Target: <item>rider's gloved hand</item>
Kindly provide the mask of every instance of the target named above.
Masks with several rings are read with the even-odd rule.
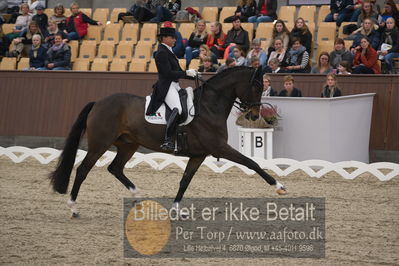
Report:
[[[186,70],[186,75],[190,77],[196,77],[198,74],[197,70],[193,69],[188,69],[190,70]]]

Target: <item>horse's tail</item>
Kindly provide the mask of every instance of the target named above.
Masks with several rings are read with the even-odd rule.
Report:
[[[65,194],[67,190],[71,173],[72,171],[81,137],[82,137],[85,131],[86,127],[87,118],[89,113],[94,106],[95,102],[90,102],[83,108],[74,124],[73,125],[66,140],[64,148],[60,156],[56,169],[49,176],[50,182],[52,186],[54,191],[59,192],[57,193]]]

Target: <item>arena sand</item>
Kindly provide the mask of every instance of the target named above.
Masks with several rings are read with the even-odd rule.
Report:
[[[16,264],[21,265],[161,265],[357,265],[399,265],[399,176],[383,183],[370,174],[364,174],[354,180],[346,180],[335,173],[330,173],[319,179],[310,177],[300,171],[295,172],[286,177],[279,178],[290,190],[290,197],[298,197],[305,196],[326,198],[326,259],[283,259],[277,258],[247,259],[222,259],[218,258],[200,259],[187,258],[169,259],[124,259],[122,251],[122,198],[130,196],[129,192],[112,176],[107,172],[105,167],[93,169],[81,189],[78,200],[81,217],[77,219],[70,219],[70,213],[66,206],[68,196],[56,194],[51,191],[47,177],[48,173],[54,168],[55,164],[43,165],[32,159],[16,164],[5,157],[0,157],[0,225],[0,265]],[[222,174],[215,174],[206,167],[201,167],[186,193],[186,197],[276,197],[273,190],[258,175],[248,176],[236,168]],[[146,197],[174,197],[183,171],[177,167],[169,167],[162,171],[155,171],[144,163],[137,167],[126,170],[126,174],[141,190]]]

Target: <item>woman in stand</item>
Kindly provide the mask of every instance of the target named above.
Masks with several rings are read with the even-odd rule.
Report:
[[[381,72],[380,67],[377,61],[378,61],[378,56],[376,51],[371,46],[369,41],[367,37],[363,37],[360,42],[360,46],[356,47],[355,49],[356,53],[355,56],[353,63],[353,74],[381,74]]]
[[[328,74],[326,78],[326,83],[324,87],[323,88],[321,95],[322,98],[326,98],[337,97],[342,96],[341,90],[338,87],[336,76],[333,74]]]
[[[311,72],[313,74],[327,74],[331,72],[333,70],[330,65],[330,57],[328,53],[326,52],[321,52],[319,56],[319,58],[317,66],[312,67]]]
[[[187,66],[188,66],[193,58],[197,58],[199,55],[199,49],[201,45],[206,44],[208,36],[208,34],[206,30],[206,23],[204,20],[200,20],[196,23],[195,27],[195,31],[190,35],[188,42],[188,44],[185,49],[185,54],[186,62]]]
[[[292,46],[294,37],[295,38],[299,38],[300,42],[300,44],[306,48],[306,50],[309,55],[311,54],[312,40],[312,34],[306,24],[303,18],[297,18],[295,22],[295,25],[293,29],[290,34],[290,38],[291,46]]]
[[[211,33],[209,34],[208,35],[206,44],[211,51],[219,58],[223,58],[224,53],[225,49],[224,46],[226,38],[226,34],[223,32],[222,28],[222,24],[218,22],[213,22],[210,27]]]

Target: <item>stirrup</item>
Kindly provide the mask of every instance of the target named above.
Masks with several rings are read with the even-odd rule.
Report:
[[[175,146],[173,142],[171,141],[166,141],[159,147],[165,151],[173,151],[175,150]]]

